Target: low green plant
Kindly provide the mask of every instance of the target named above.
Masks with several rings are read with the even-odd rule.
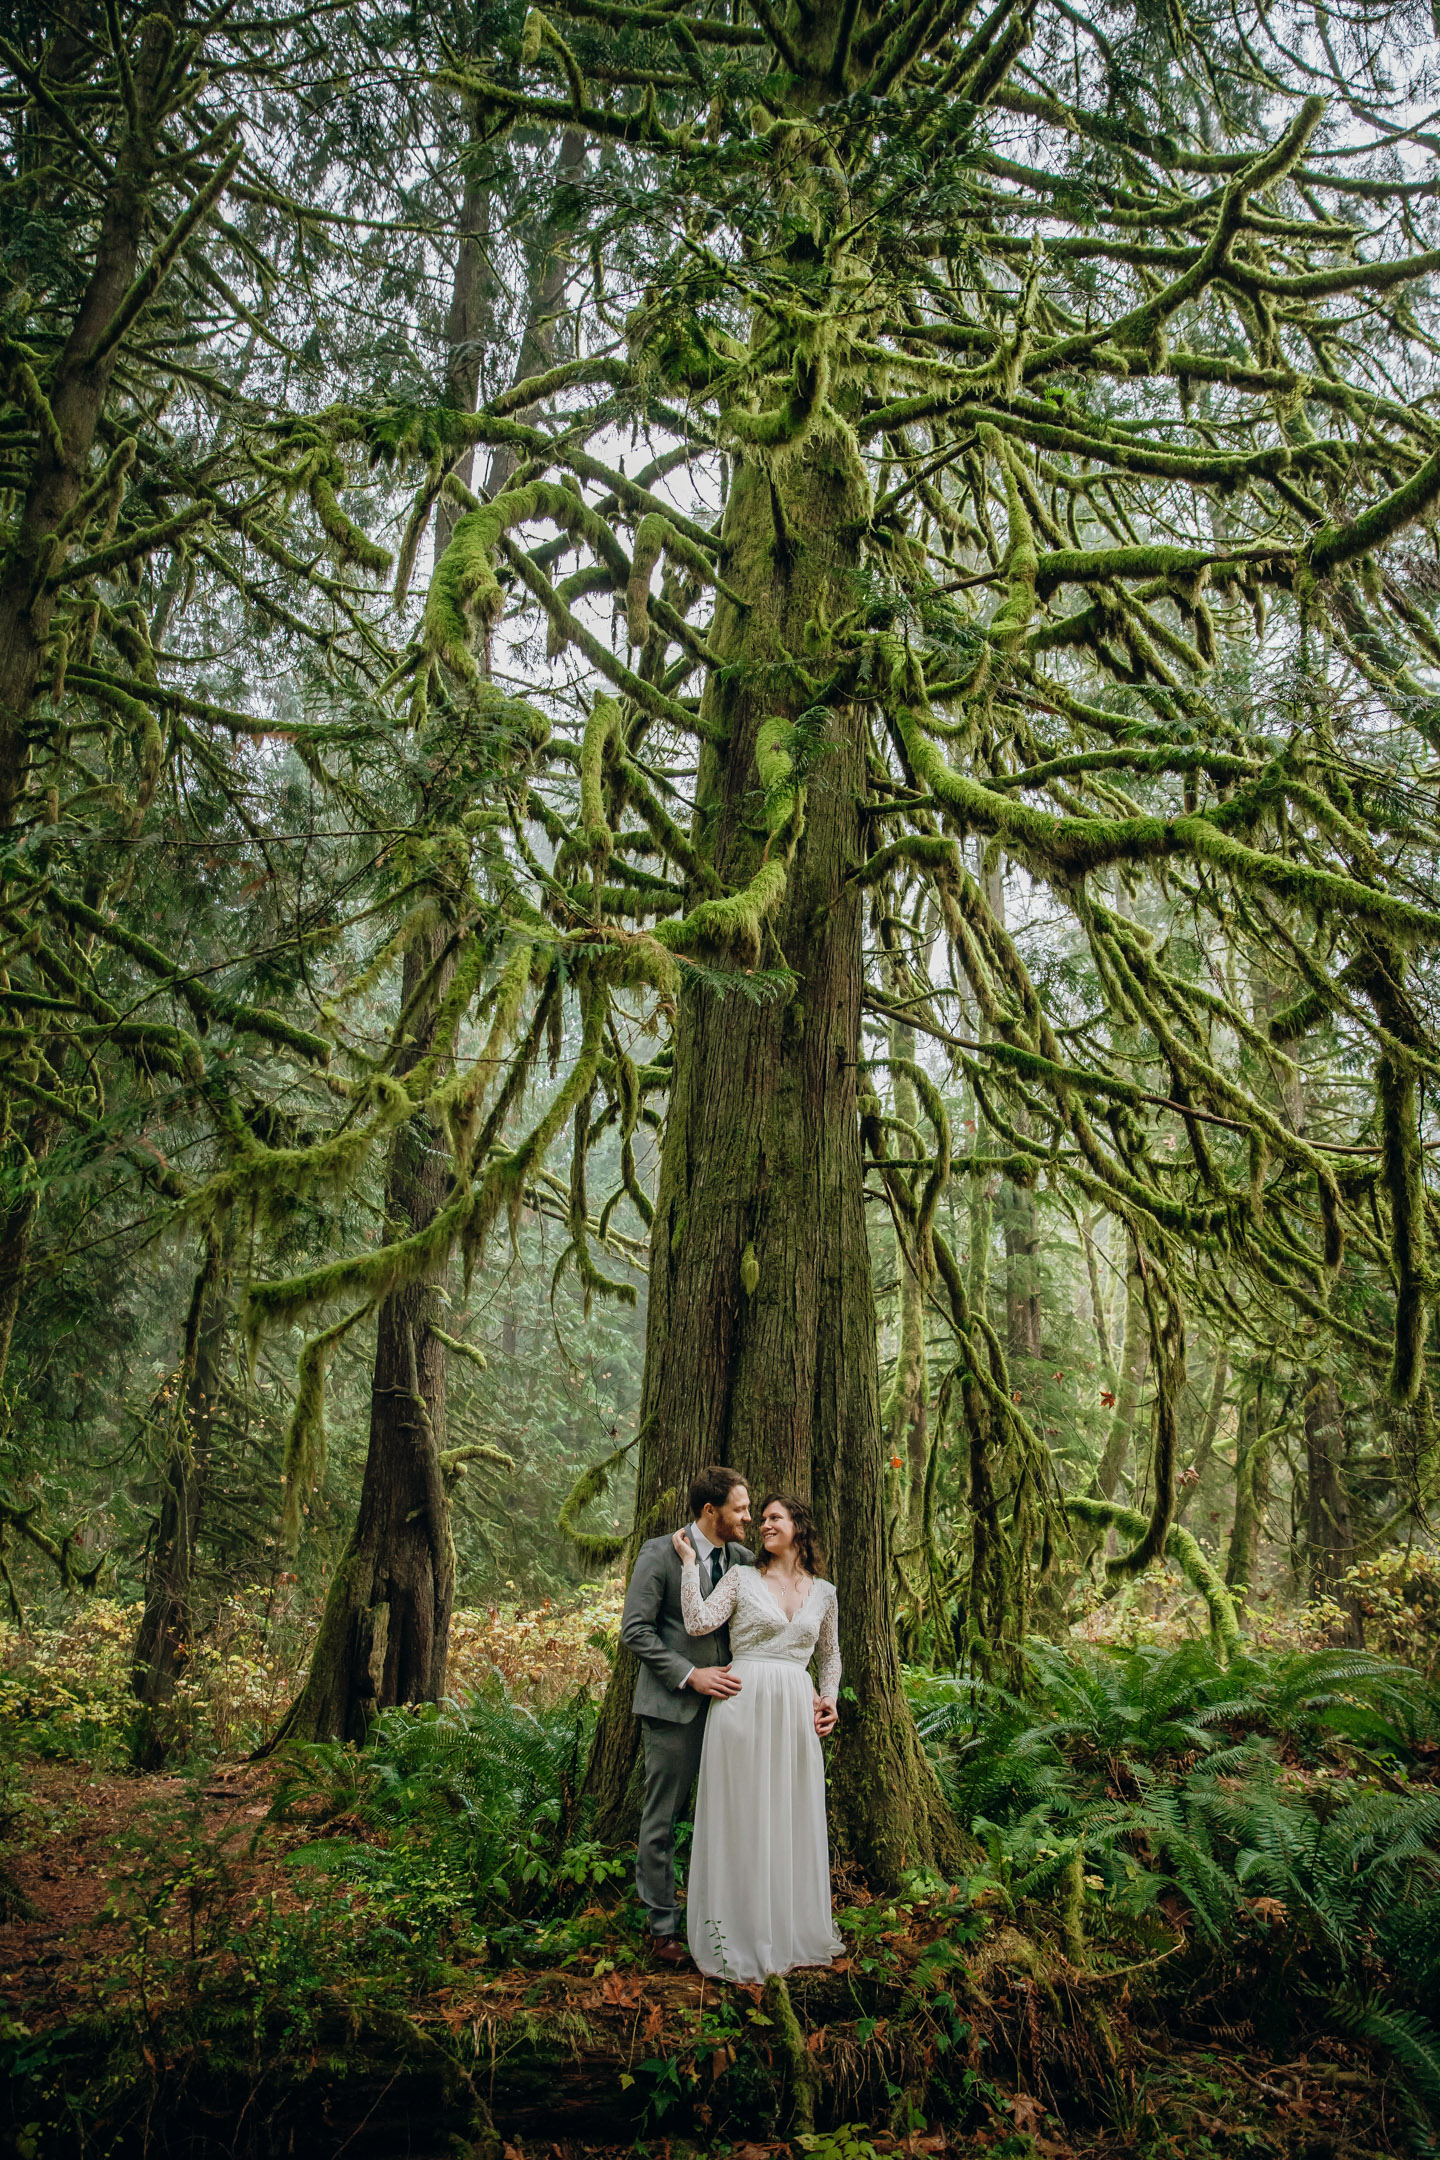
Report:
[[[876,2147],[872,2143],[866,2126],[862,2124],[846,2124],[824,2132],[800,2135],[794,2141],[811,2160],[879,2160]]]
[[[1385,2049],[1404,2083],[1420,2123],[1440,2124],[1440,2034],[1430,2020],[1440,1992],[1440,1792],[1406,1782],[1418,1741],[1433,1726],[1434,1704],[1412,1668],[1346,1648],[1248,1655],[1221,1667],[1205,1643],[1113,1649],[1043,1643],[1029,1646],[1022,1689],[1009,1690],[966,1676],[925,1676],[912,1688],[921,1727],[949,1792],[986,1853],[969,1886],[971,1898],[1017,1914],[1022,1906],[1057,1908],[1072,1955],[1117,1926],[1183,1923],[1197,1958],[1245,1976],[1254,2015],[1290,2018],[1297,1996],[1316,2018]]]
[[[364,1890],[379,1913],[413,1942],[436,1944],[543,1911],[548,1921],[624,1873],[625,1862],[596,1840],[576,1835],[581,1784],[595,1709],[586,1695],[552,1707],[520,1703],[498,1679],[464,1701],[385,1712],[361,1751],[332,1742],[288,1750],[270,1816],[279,1823],[298,1818],[350,1832],[312,1840],[294,1853],[292,1865],[338,1877]]]

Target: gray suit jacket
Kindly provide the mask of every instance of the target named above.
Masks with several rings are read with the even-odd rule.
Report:
[[[668,1533],[646,1541],[636,1559],[624,1604],[620,1633],[622,1641],[640,1660],[632,1713],[676,1723],[688,1723],[703,1711],[709,1699],[682,1685],[693,1667],[723,1665],[729,1661],[729,1635],[726,1626],[706,1635],[692,1637],[686,1632],[681,1610],[682,1564]],[[755,1563],[751,1550],[733,1541],[726,1548],[728,1566]]]

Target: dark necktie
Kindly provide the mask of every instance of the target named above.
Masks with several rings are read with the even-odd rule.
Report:
[[[710,1559],[710,1583],[712,1592],[717,1588],[720,1582],[723,1570],[723,1554],[721,1548],[712,1548]]]

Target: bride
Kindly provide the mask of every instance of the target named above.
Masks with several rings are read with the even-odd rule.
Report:
[[[811,1511],[798,1496],[770,1494],[760,1508],[762,1553],[754,1567],[733,1567],[705,1600],[694,1549],[683,1531],[672,1540],[683,1565],[681,1601],[686,1631],[701,1636],[729,1622],[732,1673],[744,1683],[739,1692],[711,1703],[705,1728],[687,1898],[687,1936],[691,1954],[702,1973],[732,1981],[760,1981],[798,1966],[826,1964],[843,1948],[832,1917],[823,1760],[818,1736],[834,1729],[841,1672],[836,1593],[818,1571],[821,1564]],[[818,1660],[818,1691],[812,1690],[807,1669],[813,1656]]]

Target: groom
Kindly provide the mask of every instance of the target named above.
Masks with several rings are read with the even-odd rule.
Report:
[[[687,1963],[676,1896],[674,1857],[674,1821],[686,1805],[698,1773],[709,1701],[739,1694],[742,1682],[729,1671],[729,1632],[725,1627],[695,1638],[686,1633],[681,1610],[682,1567],[669,1531],[644,1543],[637,1557],[622,1612],[621,1640],[641,1661],[632,1707],[643,1731],[646,1792],[637,1849],[636,1888],[649,1917],[654,1953],[663,1964]],[[699,1470],[688,1492],[692,1519],[688,1535],[699,1562],[701,1591],[708,1597],[732,1566],[753,1565],[754,1555],[739,1539],[750,1519],[749,1493],[741,1474],[720,1464]]]

